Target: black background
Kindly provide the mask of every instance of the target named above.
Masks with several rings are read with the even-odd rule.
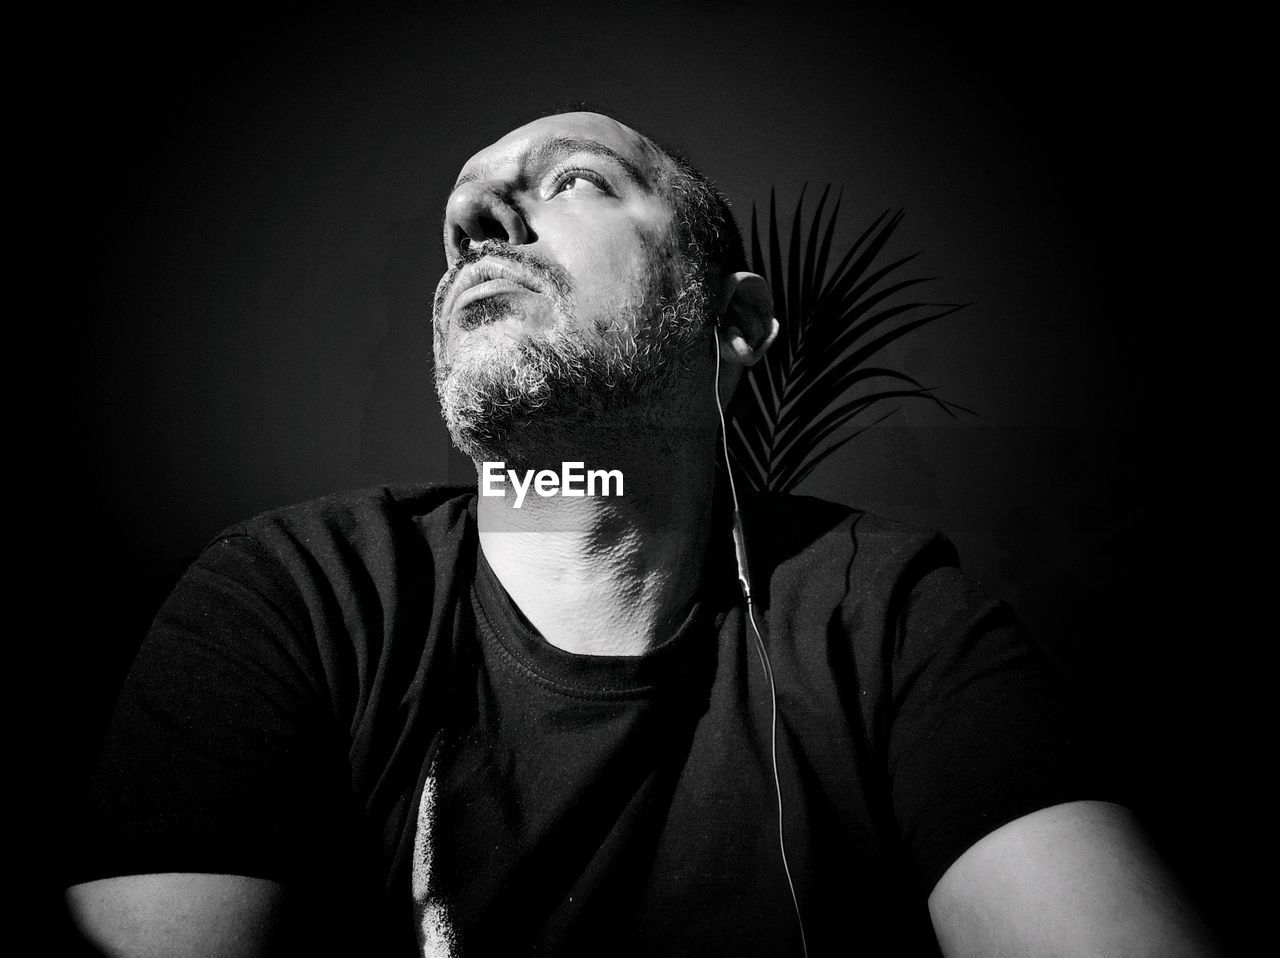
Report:
[[[883,208],[907,208],[896,251],[924,251],[917,263],[937,299],[972,303],[960,316],[907,341],[889,357],[978,414],[955,423],[910,406],[832,460],[802,490],[944,529],[956,540],[971,572],[1013,603],[1080,693],[1104,754],[1163,849],[1224,936],[1242,943],[1257,920],[1244,875],[1255,799],[1240,769],[1252,750],[1241,690],[1260,633],[1239,611],[1257,592],[1239,570],[1249,508],[1234,480],[1229,363],[1203,295],[1206,248],[1220,245],[1216,209],[1235,194],[1230,177],[1208,167],[1222,141],[1220,105],[1209,92],[1213,39],[1196,25],[1079,6],[1038,13],[930,11],[915,4],[818,6],[718,2],[638,4],[621,13],[567,5],[287,7],[156,12],[70,9],[17,31],[31,58],[20,100],[31,130],[14,201],[36,213],[23,223],[17,285],[37,291],[13,325],[14,381],[39,373],[12,403],[25,450],[16,530],[31,561],[19,597],[40,609],[29,648],[53,654],[32,683],[51,742],[39,749],[42,787],[31,797],[61,834],[118,683],[145,625],[184,564],[220,527],[258,511],[348,486],[467,477],[439,425],[429,366],[429,295],[443,267],[438,240],[441,203],[461,162],[510,128],[557,105],[582,100],[687,151],[731,196],[743,225],[773,187],[787,211],[803,186],[843,185],[845,242]]]

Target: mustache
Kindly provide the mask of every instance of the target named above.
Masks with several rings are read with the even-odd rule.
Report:
[[[558,264],[521,246],[498,240],[491,240],[482,244],[468,246],[445,274],[438,285],[433,302],[433,317],[438,318],[442,307],[454,285],[459,274],[464,268],[488,258],[505,260],[520,267],[548,285],[562,298],[567,297],[572,290],[572,283],[566,270]]]

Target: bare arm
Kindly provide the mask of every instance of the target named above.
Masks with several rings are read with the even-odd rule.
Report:
[[[1133,815],[1118,805],[1083,801],[1059,805],[1024,816],[994,831],[965,852],[944,874],[929,897],[929,911],[946,958],[1017,956],[1107,956],[1176,958],[1220,955],[1209,933],[1161,861],[1142,836]]]
[[[280,922],[283,887],[274,881],[237,875],[171,873],[115,877],[76,885],[67,890],[67,900],[73,922],[84,938],[110,957],[151,958],[155,956],[188,955],[200,958],[252,958],[268,954]]]

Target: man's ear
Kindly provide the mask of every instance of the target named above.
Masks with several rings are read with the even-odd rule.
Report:
[[[779,324],[774,316],[771,290],[765,279],[754,273],[742,271],[730,274],[724,280],[720,300],[717,305],[719,350],[722,361],[742,366],[752,366],[763,356],[778,334]]]

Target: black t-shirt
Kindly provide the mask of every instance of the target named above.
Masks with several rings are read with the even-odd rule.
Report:
[[[473,490],[430,487],[357,492],[267,514],[221,535],[192,567],[161,611],[134,664],[108,735],[70,879],[175,871],[245,874],[275,879],[297,889],[313,941],[372,954],[432,954],[798,955],[799,937],[781,860],[770,744],[771,694],[749,631],[724,517],[718,521],[702,589],[675,635],[643,656],[573,656],[546,643],[515,608],[478,548]],[[868,955],[929,953],[934,947],[923,900],[942,872],[979,837],[1022,814],[1062,801],[1099,796],[1077,759],[1056,680],[1009,610],[960,573],[950,543],[935,534],[811,498],[763,495],[744,504],[757,615],[778,687],[778,771],[785,811],[786,850],[812,952],[834,945]]]

